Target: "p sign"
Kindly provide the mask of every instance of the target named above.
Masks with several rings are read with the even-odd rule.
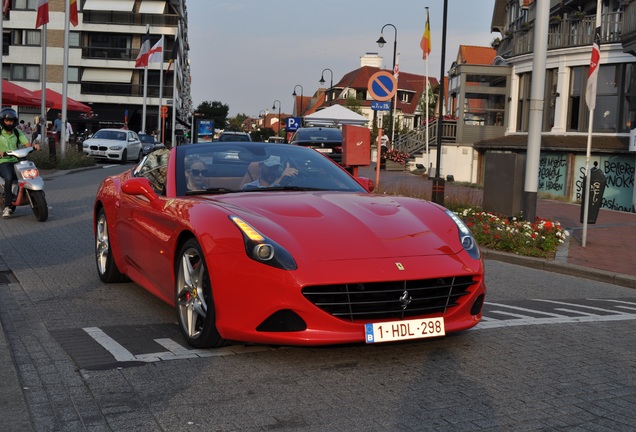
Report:
[[[286,130],[289,131],[295,131],[299,128],[300,128],[301,119],[298,117],[289,117],[287,118],[286,119]]]

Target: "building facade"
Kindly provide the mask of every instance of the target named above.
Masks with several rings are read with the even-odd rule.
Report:
[[[67,96],[92,107],[91,113],[66,112],[75,132],[86,130],[92,132],[104,127],[127,127],[139,132],[143,123],[144,85],[146,89],[146,132],[164,133],[164,142],[169,143],[172,133],[172,107],[176,108],[175,114],[177,135],[187,128],[192,109],[190,93],[190,74],[188,57],[187,14],[185,0],[78,0],[79,22],[77,26],[69,25],[68,41],[65,40],[66,12],[66,0],[49,0],[49,24],[36,29],[36,0],[10,0],[10,6],[3,22],[2,77],[30,90],[40,90],[45,77],[47,87],[59,93],[63,91],[65,45],[68,46]],[[144,68],[134,68],[144,38],[149,37],[151,46],[158,42],[163,35],[163,63],[149,63],[147,83],[144,82]],[[21,118],[27,119],[39,116],[40,109],[18,107]],[[42,72],[42,41],[46,39],[46,78]],[[48,109],[47,120],[52,121],[60,110]],[[161,117],[161,106],[168,106],[168,113]]]
[[[634,212],[636,157],[629,147],[630,139],[634,139],[636,124],[636,2],[628,0],[603,0],[599,11],[596,0],[551,0],[547,39],[546,72],[542,105],[541,150],[539,176],[539,193],[575,201],[582,199],[590,111],[586,105],[585,96],[597,13],[601,15],[601,34],[600,57],[596,102],[592,124],[591,164],[596,163],[606,176],[606,186],[603,202],[603,208]],[[489,152],[510,152],[524,154],[527,148],[531,104],[530,91],[533,75],[534,34],[537,2],[530,0],[496,0],[493,14],[492,31],[502,34],[492,44],[496,47],[499,61],[511,68],[511,83],[506,114],[506,136],[479,141],[474,147],[483,155]]]

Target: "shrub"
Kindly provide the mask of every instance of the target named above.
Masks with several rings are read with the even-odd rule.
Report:
[[[92,157],[86,156],[70,145],[66,150],[64,156],[51,157],[46,147],[40,151],[31,152],[28,159],[33,161],[39,169],[43,170],[58,169],[64,169],[62,170],[91,166],[95,166],[95,161]]]

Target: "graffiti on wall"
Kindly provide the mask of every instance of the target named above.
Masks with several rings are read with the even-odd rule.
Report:
[[[605,174],[606,186],[601,207],[619,211],[634,212],[633,198],[634,190],[634,176],[636,172],[635,160],[633,156],[605,156],[592,158],[591,167],[594,161],[598,163],[598,168]],[[575,168],[576,177],[572,200],[581,201],[583,197],[583,182],[585,174],[585,156],[577,156],[575,159]]]
[[[564,154],[542,154],[540,157],[539,168],[538,191],[557,196],[565,196],[566,190],[567,156]]]

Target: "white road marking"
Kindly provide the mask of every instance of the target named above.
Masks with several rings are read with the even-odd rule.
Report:
[[[594,314],[581,311],[571,310],[573,309],[561,308],[556,308],[554,309],[563,312],[565,312],[582,315],[585,316],[599,316],[598,314]]]
[[[494,310],[490,311],[488,311],[488,313],[492,313],[504,315],[522,319],[529,319],[533,318],[532,316],[517,314],[509,312]]]
[[[486,322],[482,322],[469,330],[477,330],[521,326],[555,324],[580,323],[597,322],[620,321],[636,320],[636,314],[630,315],[624,315],[619,315],[591,316],[573,317],[551,318],[515,319]]]
[[[236,355],[254,352],[271,351],[275,349],[265,346],[249,346],[239,345],[213,349],[188,349],[168,338],[153,339],[154,341],[169,351],[134,355],[100,329],[96,327],[82,328],[88,334],[114,357],[116,361],[123,362],[131,361],[148,362],[155,362],[182,359],[212,357],[219,356]]]
[[[555,314],[546,312],[538,311],[531,309],[523,308],[515,306],[508,305],[488,302],[485,304],[489,305],[507,308],[531,313],[549,316],[557,318],[566,317],[563,315]]]
[[[91,327],[87,328],[83,328],[84,331],[112,354],[115,360],[123,362],[136,360],[134,355],[100,329],[96,327]]]
[[[619,313],[621,314],[625,312],[623,312],[614,310],[610,310],[596,307],[578,304],[563,302],[551,300],[537,299],[533,299],[533,301],[537,301],[542,302],[562,305],[567,306],[571,306],[581,308],[588,309],[605,312],[614,313]]]

